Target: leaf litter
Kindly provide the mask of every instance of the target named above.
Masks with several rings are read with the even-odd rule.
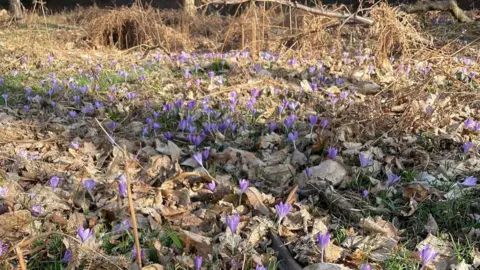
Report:
[[[131,219],[122,180],[126,173],[124,149],[133,161],[131,165],[133,207],[140,235],[143,269],[168,269],[175,267],[202,269],[305,269],[366,269],[366,264],[381,269],[393,269],[399,265],[407,269],[451,269],[472,269],[479,266],[480,218],[479,191],[476,181],[479,176],[478,105],[471,99],[478,87],[478,56],[469,49],[443,63],[434,59],[389,58],[391,70],[376,66],[371,50],[345,46],[338,55],[334,47],[318,51],[315,58],[305,52],[275,54],[265,51],[253,56],[250,51],[233,51],[221,54],[194,52],[167,53],[158,51],[145,54],[134,52],[122,56],[105,54],[101,59],[93,54],[64,61],[30,55],[31,60],[15,62],[1,78],[2,104],[1,112],[0,243],[1,266],[11,270],[20,264],[14,248],[22,245],[28,266],[34,268],[53,261],[63,269],[131,269],[136,261]],[[425,251],[435,252],[434,259],[426,260]],[[40,69],[33,65],[33,59],[40,62]],[[12,52],[7,57],[22,57]],[[328,236],[326,244],[318,239]],[[20,80],[31,75],[32,80]]]

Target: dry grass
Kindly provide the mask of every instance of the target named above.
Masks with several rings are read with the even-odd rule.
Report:
[[[395,55],[400,55],[405,58],[411,56],[413,49],[418,49],[420,45],[418,41],[423,39],[417,30],[420,26],[412,15],[400,11],[396,8],[391,7],[383,3],[372,9],[371,14],[376,23],[370,30],[372,39],[376,41],[374,48],[375,55],[381,67],[388,69],[389,61],[389,57]]]
[[[88,8],[79,8],[71,12],[65,13],[43,15],[43,11],[39,10],[27,14],[25,18],[26,28],[16,29],[17,33],[22,32],[21,36],[13,36],[17,45],[30,43],[28,50],[22,51],[23,46],[17,46],[17,54],[32,56],[36,54],[43,56],[64,47],[89,50],[131,49],[146,44],[160,47],[166,52],[194,51],[223,51],[248,49],[257,54],[261,51],[281,52],[284,57],[300,57],[329,51],[334,47],[338,53],[344,50],[356,50],[360,48],[371,48],[376,58],[377,66],[388,70],[390,64],[388,60],[391,55],[409,60],[413,56],[423,55],[431,50],[419,41],[428,37],[428,33],[422,32],[421,24],[416,15],[409,15],[385,4],[381,4],[372,8],[366,16],[374,19],[376,23],[370,27],[354,24],[344,24],[338,20],[280,6],[271,5],[266,7],[244,4],[235,16],[222,16],[217,13],[209,14],[202,13],[187,17],[179,11],[137,7],[112,9]],[[335,11],[337,7],[328,7]]]
[[[158,45],[169,51],[174,51],[189,50],[193,48],[188,35],[166,26],[163,22],[160,12],[151,8],[131,7],[133,8],[123,8],[107,10],[99,13],[95,12],[88,12],[81,24],[85,24],[85,28],[91,39],[97,44],[105,46],[113,46],[119,49],[126,49],[145,44],[150,45]]]

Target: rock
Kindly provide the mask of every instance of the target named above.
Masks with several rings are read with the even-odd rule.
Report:
[[[303,270],[350,270],[351,268],[346,267],[340,264],[326,263],[316,263],[303,268]]]
[[[262,159],[266,164],[270,166],[279,164],[285,160],[288,154],[288,148],[284,148],[284,149],[278,151],[272,152],[269,150],[265,151],[261,151],[262,155]]]
[[[129,123],[126,128],[129,132],[134,133],[141,133],[143,129],[144,125],[142,122],[137,121],[133,121]]]
[[[271,133],[261,137],[260,140],[262,142],[261,147],[262,149],[266,149],[272,147],[273,145],[277,145],[281,143],[282,141],[282,137],[279,135],[275,133]]]
[[[228,165],[226,164],[235,164],[239,163],[245,165],[249,168],[260,166],[262,167],[266,165],[263,161],[257,158],[254,153],[230,147],[226,148],[222,153],[218,153],[217,160],[220,164]]]
[[[298,184],[300,188],[304,187],[308,184],[311,183],[315,185],[315,182],[320,181],[326,181],[330,182],[333,186],[337,186],[341,183],[348,173],[344,165],[336,161],[328,159],[324,161],[318,165],[310,168],[312,173],[310,179],[306,176],[305,172],[296,176],[295,180]]]
[[[308,161],[307,157],[301,152],[296,149],[295,149],[290,161],[291,165],[295,166],[299,165],[300,166],[306,165]]]
[[[380,91],[381,87],[378,85],[372,82],[368,82],[360,81],[358,83],[358,92],[365,95],[372,95],[376,94]]]
[[[279,165],[262,167],[253,168],[248,171],[248,175],[250,179],[261,178],[259,179],[265,180],[271,183],[275,186],[279,187],[284,185],[288,181],[292,178],[292,174],[295,170],[294,167],[289,164],[277,164]]]

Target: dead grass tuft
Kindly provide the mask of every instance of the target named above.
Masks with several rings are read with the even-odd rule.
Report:
[[[376,23],[370,28],[371,34],[377,42],[374,50],[377,60],[382,67],[389,65],[389,57],[395,55],[400,55],[403,57],[409,57],[412,53],[412,49],[419,47],[419,40],[423,40],[423,39],[417,30],[421,27],[414,19],[414,15],[407,14],[398,10],[398,8],[391,7],[384,3],[383,3],[371,9],[371,16]]]
[[[102,12],[88,11],[84,16],[82,24],[85,24],[85,28],[90,37],[96,44],[104,46],[112,46],[123,50],[145,44],[150,45],[157,45],[168,51],[190,50],[193,46],[189,39],[188,35],[169,27],[164,24],[160,12],[152,8],[143,8],[135,6],[131,8],[125,8],[106,10]]]

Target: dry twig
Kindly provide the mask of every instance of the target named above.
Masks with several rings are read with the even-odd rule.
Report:
[[[330,11],[321,10],[317,8],[308,7],[297,2],[291,2],[283,0],[254,0],[257,2],[272,2],[299,9],[306,11],[310,13],[328,17],[342,19],[347,21],[351,20],[356,22],[365,24],[369,25],[373,25],[374,21],[371,19],[356,15],[348,14],[344,14],[336,12]],[[230,1],[222,0],[209,0],[205,2],[208,4],[238,4],[248,2],[252,0],[234,0]]]

